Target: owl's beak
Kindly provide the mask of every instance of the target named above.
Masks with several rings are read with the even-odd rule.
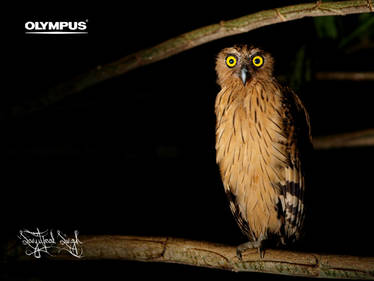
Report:
[[[240,77],[243,83],[243,85],[245,85],[248,77],[248,73],[247,75],[248,71],[247,69],[244,65],[241,69],[240,73]]]

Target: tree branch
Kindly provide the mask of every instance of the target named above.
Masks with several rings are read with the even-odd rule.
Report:
[[[79,238],[82,243],[84,260],[128,260],[148,262],[156,262],[175,263],[201,267],[214,268],[239,272],[258,272],[307,277],[365,279],[374,279],[374,257],[361,257],[321,254],[294,252],[283,250],[266,250],[265,257],[260,260],[257,250],[249,250],[244,253],[241,261],[236,256],[236,247],[206,242],[193,241],[185,239],[179,239],[167,237],[110,236],[83,236]],[[8,260],[17,261],[35,259],[24,254],[24,247],[19,241],[8,248],[7,256]],[[50,258],[64,260],[79,260],[66,253]]]
[[[45,107],[60,100],[69,95],[79,92],[100,82],[123,74],[136,68],[150,64],[211,41],[225,37],[247,32],[265,26],[282,22],[290,21],[308,17],[344,15],[362,13],[373,12],[374,0],[357,0],[353,1],[344,1],[322,2],[295,5],[274,9],[262,11],[231,20],[225,21],[199,28],[195,30],[185,33],[161,43],[153,47],[136,52],[109,64],[102,66],[98,66],[90,71],[76,77],[49,90],[46,96],[30,103],[12,108],[11,115],[31,112]]]
[[[366,130],[358,131],[349,133],[335,134],[337,135],[322,136],[313,138],[313,145],[315,149],[320,150],[340,148],[351,147],[370,146],[374,146],[374,129],[368,129]]]

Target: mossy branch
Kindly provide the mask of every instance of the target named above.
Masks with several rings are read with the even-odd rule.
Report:
[[[268,249],[263,259],[259,258],[257,250],[249,250],[244,253],[241,261],[236,256],[236,247],[207,242],[196,241],[166,237],[111,236],[83,236],[78,238],[82,243],[84,257],[80,259],[75,258],[67,253],[48,258],[64,260],[127,260],[147,262],[155,262],[176,263],[199,267],[214,268],[238,272],[258,272],[296,276],[330,278],[367,279],[374,279],[374,257],[361,257],[337,255],[308,253]],[[24,254],[24,247],[21,242],[17,240],[8,249],[6,259],[12,262],[26,260],[37,260]]]
[[[374,12],[374,0],[356,0],[354,1],[340,1],[324,2],[318,1],[314,3],[294,5],[290,6],[262,11],[234,19],[202,27],[175,37],[150,48],[141,50],[111,63],[97,67],[49,90],[47,94],[38,100],[34,100],[26,104],[17,106],[11,109],[10,115],[22,114],[34,111],[43,108],[60,100],[65,97],[81,91],[100,82],[123,74],[136,68],[150,64],[211,41],[225,37],[247,32],[265,26],[278,23],[300,19],[306,17],[332,16]]]

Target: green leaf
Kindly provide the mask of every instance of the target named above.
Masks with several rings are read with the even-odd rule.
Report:
[[[314,18],[314,23],[317,34],[320,39],[336,39],[338,36],[338,31],[336,17],[332,16],[327,16],[325,17],[318,17]]]
[[[304,77],[305,56],[305,52],[306,48],[305,45],[300,48],[296,54],[294,61],[293,72],[291,77],[290,84],[293,89],[298,90],[303,82],[305,75]]]
[[[361,23],[354,31],[340,41],[339,47],[342,48],[346,46],[354,40],[354,39],[362,37],[372,33],[373,32],[374,22],[374,16],[370,14],[364,14],[359,17],[359,22],[361,22]]]

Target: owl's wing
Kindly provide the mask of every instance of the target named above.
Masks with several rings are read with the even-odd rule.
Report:
[[[283,126],[285,134],[287,135],[286,152],[288,160],[288,164],[284,169],[285,184],[280,186],[280,199],[282,207],[284,220],[284,231],[287,238],[293,240],[299,238],[304,219],[304,212],[305,172],[305,166],[306,160],[312,149],[310,122],[308,114],[305,108],[297,95],[291,90],[286,90],[284,97],[283,104],[285,111],[283,121]]]

